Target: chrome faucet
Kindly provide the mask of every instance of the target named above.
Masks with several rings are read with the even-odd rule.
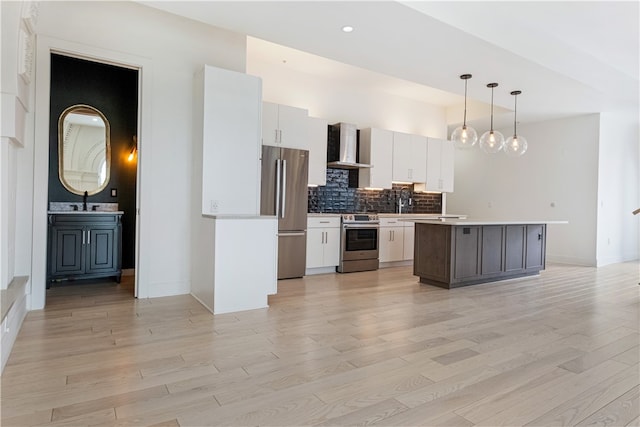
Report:
[[[406,206],[405,205],[402,199],[402,197],[400,197],[397,204],[398,206],[398,214],[402,214],[402,208]]]

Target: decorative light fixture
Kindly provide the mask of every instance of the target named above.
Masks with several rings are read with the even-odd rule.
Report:
[[[498,86],[498,83],[489,83],[486,87],[491,88],[491,113],[490,130],[484,133],[483,134],[480,139],[480,148],[487,153],[493,154],[499,152],[503,148],[505,141],[504,137],[501,132],[493,130],[493,120],[494,92],[494,88]]]
[[[134,134],[133,138],[133,142],[131,145],[131,149],[127,159],[128,162],[132,162],[135,158],[137,153],[137,138]]]
[[[514,96],[514,131],[513,136],[509,137],[505,142],[504,149],[506,154],[512,157],[517,157],[523,155],[527,150],[528,146],[527,142],[525,138],[517,134],[517,95],[520,95],[522,92],[518,90],[509,93]]]
[[[466,125],[467,90],[467,80],[473,77],[471,74],[464,74],[459,77],[465,81],[464,115],[462,126],[455,129],[451,135],[451,139],[456,147],[460,149],[467,149],[471,148],[476,144],[478,137],[475,129]]]

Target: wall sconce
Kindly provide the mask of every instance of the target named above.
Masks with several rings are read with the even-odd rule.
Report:
[[[132,139],[133,141],[131,145],[131,148],[127,158],[127,162],[131,162],[136,158],[137,154],[137,137],[134,135]]]

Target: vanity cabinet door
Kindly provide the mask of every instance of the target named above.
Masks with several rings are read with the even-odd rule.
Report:
[[[117,261],[118,259],[116,255],[119,251],[116,251],[118,237],[116,231],[116,227],[94,227],[87,230],[88,242],[88,263],[86,273],[93,273],[115,271],[118,269]]]
[[[82,274],[84,271],[84,245],[85,233],[83,227],[64,227],[53,226],[50,231],[50,242],[52,253],[50,261],[50,274],[54,275],[61,274]]]

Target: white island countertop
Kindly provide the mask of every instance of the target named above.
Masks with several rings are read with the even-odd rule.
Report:
[[[442,218],[438,219],[412,218],[408,217],[399,219],[401,221],[430,224],[456,226],[472,226],[495,225],[514,225],[537,224],[566,224],[569,222],[565,220],[515,220],[511,219],[503,220],[494,219],[456,218]]]

